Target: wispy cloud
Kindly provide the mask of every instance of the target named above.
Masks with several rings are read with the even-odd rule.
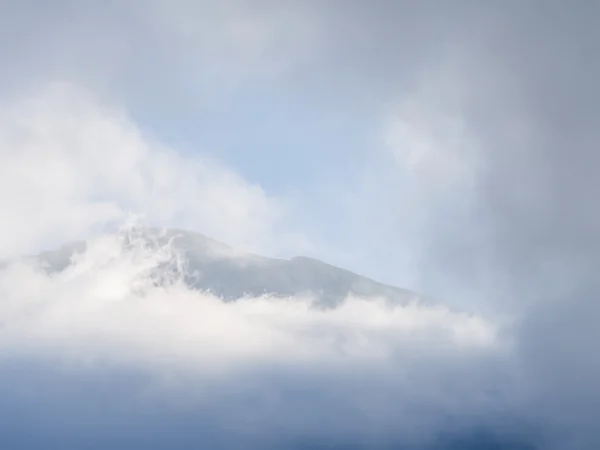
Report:
[[[120,106],[105,103],[86,90],[70,84],[52,84],[4,109],[0,116],[0,158],[2,166],[0,205],[5,216],[0,248],[4,256],[36,250],[41,246],[59,245],[66,241],[84,237],[105,226],[121,222],[130,214],[143,215],[150,223],[200,229],[211,235],[244,249],[270,251],[284,205],[263,191],[261,187],[247,182],[232,170],[223,166],[199,150],[193,154],[183,155],[163,145],[142,132]]]

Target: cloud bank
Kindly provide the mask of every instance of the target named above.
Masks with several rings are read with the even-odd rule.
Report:
[[[45,435],[51,444],[59,437],[75,447],[88,440],[98,445],[132,445],[136,449],[152,438],[159,449],[169,440],[219,448],[275,448],[285,445],[315,448],[331,445],[382,448],[391,445],[408,445],[423,449],[486,432],[481,439],[525,439],[530,430],[517,420],[520,416],[519,381],[510,367],[511,343],[503,339],[497,324],[483,318],[438,307],[418,305],[395,306],[378,299],[350,298],[336,309],[317,308],[309,298],[243,298],[231,303],[184,286],[181,273],[168,268],[179,261],[168,247],[158,249],[143,241],[132,241],[127,229],[97,238],[62,272],[50,274],[31,263],[13,263],[0,272],[0,362],[0,377],[10,389],[0,401],[0,412],[10,420],[3,424],[3,435],[35,447],[35,440]],[[15,407],[24,415],[10,419],[9,408]],[[178,436],[171,435],[183,425],[194,427]],[[15,430],[15,420],[23,421]]]

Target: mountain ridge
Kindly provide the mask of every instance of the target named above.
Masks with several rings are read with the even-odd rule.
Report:
[[[300,255],[288,259],[267,257],[238,251],[232,247],[197,232],[178,229],[136,228],[135,234],[158,246],[170,245],[183,256],[187,266],[184,281],[192,288],[213,293],[228,302],[245,296],[271,295],[277,297],[313,296],[318,304],[325,306],[337,306],[349,296],[368,298],[382,298],[393,303],[406,304],[417,299],[423,301],[422,297],[408,290],[385,284],[317,259]],[[54,250],[46,251],[32,257],[35,261],[39,262],[49,271],[62,271],[70,265],[74,255],[84,252],[88,244],[83,241],[75,241],[64,245]]]

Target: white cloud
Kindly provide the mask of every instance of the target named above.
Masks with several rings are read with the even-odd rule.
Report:
[[[168,357],[185,366],[201,366],[203,370],[222,361],[235,365],[264,360],[285,363],[303,362],[313,364],[349,361],[353,363],[387,362],[398,352],[409,358],[431,358],[439,351],[462,352],[493,351],[499,348],[494,325],[480,317],[453,312],[443,307],[426,307],[415,304],[394,307],[375,299],[351,298],[334,310],[323,310],[313,306],[311,298],[243,298],[228,304],[213,295],[191,290],[180,284],[160,263],[177,263],[168,248],[160,249],[138,246],[125,250],[117,234],[96,238],[65,272],[50,276],[29,265],[17,264],[0,273],[0,320],[3,324],[3,348],[19,348],[20,343],[25,342],[37,349],[80,346],[83,354],[92,353],[110,341],[118,345],[117,357],[152,364],[154,356]],[[164,280],[161,287],[155,287],[157,279]]]
[[[244,249],[256,250],[271,250],[276,227],[284,205],[268,195],[259,186],[248,183],[234,172],[197,152],[185,155],[164,146],[144,134],[131,120],[123,109],[102,101],[87,91],[68,84],[54,84],[25,99],[17,101],[0,111],[0,208],[3,212],[2,233],[0,237],[0,253],[6,255],[35,250],[41,245],[60,244],[69,239],[84,236],[105,224],[119,222],[132,213],[144,216],[149,223],[160,225],[174,224],[195,229]]]

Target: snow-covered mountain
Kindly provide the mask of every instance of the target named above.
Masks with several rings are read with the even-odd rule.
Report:
[[[417,298],[415,294],[407,290],[380,283],[368,278],[312,258],[300,256],[289,259],[268,258],[251,254],[238,252],[233,248],[209,238],[199,233],[174,229],[164,230],[149,228],[142,232],[146,241],[160,248],[169,245],[185,262],[185,282],[195,289],[209,291],[226,300],[233,300],[246,295],[255,296],[266,294],[279,297],[310,295],[316,298],[321,305],[332,306],[338,304],[350,295],[371,298],[384,298],[392,302],[405,304]],[[55,250],[43,253],[33,258],[40,262],[51,271],[59,271],[68,267],[74,254],[85,252],[86,242],[74,242]]]

